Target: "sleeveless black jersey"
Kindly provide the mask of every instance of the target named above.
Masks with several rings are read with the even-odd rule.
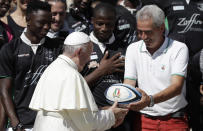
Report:
[[[5,25],[4,27],[5,24],[1,21],[0,22],[0,50],[1,48],[4,44],[8,42],[8,38],[7,33],[5,29]]]
[[[57,57],[61,52],[61,44],[57,44],[58,42],[50,39],[46,37],[45,43],[39,46],[35,54],[34,55],[33,51],[30,46],[24,43],[21,38],[13,39],[10,43],[3,46],[0,52],[0,78],[12,78],[13,82],[14,103],[16,112],[19,119],[23,124],[26,128],[28,128],[33,127],[35,118],[36,116],[36,112],[30,109],[29,108],[29,104],[33,94],[34,90],[39,79],[43,72],[49,64],[57,58]]]
[[[12,31],[13,32],[14,38],[19,38],[24,30],[25,28],[20,26],[17,24],[15,22],[11,16],[9,14],[7,17],[8,24]]]

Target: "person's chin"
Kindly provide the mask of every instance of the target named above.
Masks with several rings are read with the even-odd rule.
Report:
[[[105,42],[109,40],[110,36],[105,35],[101,35],[100,34],[99,39],[101,42]]]
[[[46,34],[44,33],[39,35],[39,39],[41,39],[45,37],[47,33]]]
[[[22,8],[23,11],[26,11],[27,9],[27,5],[23,5]]]
[[[52,26],[51,28],[54,32],[58,32],[60,29],[60,27],[58,26]]]

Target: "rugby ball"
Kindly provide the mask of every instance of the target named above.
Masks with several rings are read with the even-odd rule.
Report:
[[[105,94],[104,94],[108,103],[113,104],[116,100],[118,103],[119,104],[130,104],[128,103],[139,101],[141,98],[142,97],[140,92],[137,91],[136,88],[126,84],[118,83],[120,84],[114,84],[110,86],[110,87],[106,89]]]

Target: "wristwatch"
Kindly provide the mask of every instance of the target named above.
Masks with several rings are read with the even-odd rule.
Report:
[[[149,95],[150,99],[150,105],[149,103],[148,107],[153,107],[154,105],[154,99],[152,95]]]
[[[23,129],[23,124],[22,123],[18,123],[15,127],[12,127],[12,129],[13,131],[17,131],[17,129]]]

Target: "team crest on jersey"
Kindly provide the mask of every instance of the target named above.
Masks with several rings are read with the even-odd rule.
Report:
[[[89,69],[99,67],[99,63],[96,62],[98,61],[91,61],[88,66]]]
[[[27,57],[31,55],[27,53],[28,54],[18,54],[18,57]]]

